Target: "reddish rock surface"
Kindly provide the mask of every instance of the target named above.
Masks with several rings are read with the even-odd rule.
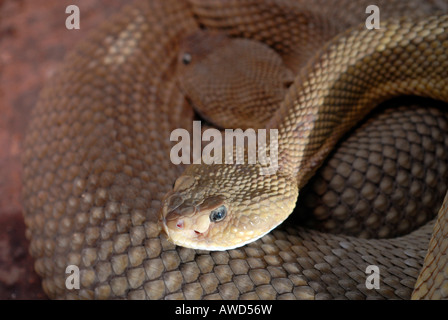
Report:
[[[67,51],[71,48],[91,30],[129,1],[121,0],[0,0],[0,299],[46,299],[45,295],[41,288],[40,280],[33,269],[33,261],[28,252],[28,242],[25,237],[25,228],[20,201],[21,183],[21,168],[20,159],[24,135],[31,111],[36,103],[40,90],[57,69]],[[67,30],[64,22],[68,16],[65,12],[65,7],[74,4],[80,8],[80,30]]]

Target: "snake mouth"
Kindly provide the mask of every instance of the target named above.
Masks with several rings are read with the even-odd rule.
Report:
[[[176,243],[184,242],[180,239],[200,240],[204,240],[209,232],[210,226],[210,221],[208,217],[209,216],[198,214],[196,207],[193,209],[192,213],[186,215],[182,209],[178,207],[173,209],[166,205],[163,205],[159,214],[159,222],[162,226],[162,230],[169,240]]]
[[[201,226],[190,221],[186,222],[184,218],[179,215],[175,213],[169,213],[168,218],[164,218],[162,222],[165,233],[170,234],[177,233],[181,233],[186,235],[190,235],[190,237],[199,237],[197,238],[205,237],[209,230],[209,224],[205,227],[201,227]]]
[[[184,229],[183,227],[184,223],[183,220],[179,220],[176,222],[171,224],[171,227],[174,225],[174,228],[170,228],[170,222],[163,218],[162,223],[162,231],[169,241],[177,245],[189,248],[196,248],[197,250],[199,244],[202,243],[207,242],[207,237],[209,230],[202,232],[192,229]],[[207,250],[207,246],[204,246],[204,249]]]

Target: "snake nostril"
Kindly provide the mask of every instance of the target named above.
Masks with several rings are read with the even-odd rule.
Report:
[[[183,229],[184,227],[184,222],[183,220],[179,220],[176,224],[176,227],[179,229]]]
[[[201,232],[195,230],[193,231],[197,234],[201,234]]]

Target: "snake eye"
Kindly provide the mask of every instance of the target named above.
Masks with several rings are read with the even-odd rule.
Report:
[[[223,205],[218,208],[212,211],[211,212],[210,217],[210,221],[213,222],[218,222],[222,220],[226,217],[227,211],[226,207]]]
[[[183,64],[187,65],[190,64],[190,63],[192,59],[192,58],[191,54],[187,53],[186,53],[182,56],[182,60]]]

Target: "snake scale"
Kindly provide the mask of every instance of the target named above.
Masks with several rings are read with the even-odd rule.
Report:
[[[280,161],[285,171],[294,173],[300,166],[299,181],[305,182],[341,136],[368,112],[355,109],[400,94],[413,94],[448,101],[447,80],[448,16],[422,17],[438,11],[427,2],[387,1],[377,3],[387,19],[387,12],[415,12],[417,20],[395,19],[385,23],[382,29],[373,31],[360,28],[335,39],[309,65],[300,65],[314,49],[312,39],[326,42],[335,34],[364,21],[365,15],[345,17],[346,12],[364,11],[368,1],[313,1],[311,5],[305,2],[288,0],[239,1],[177,0],[161,1],[151,0],[129,6],[101,27],[67,56],[64,66],[45,88],[34,111],[26,139],[24,153],[24,209],[31,254],[36,258],[35,269],[43,279],[44,290],[51,298],[208,299],[321,299],[411,298],[443,298],[448,296],[447,266],[448,198],[444,201],[436,222],[426,224],[410,234],[391,239],[366,239],[321,232],[285,224],[246,246],[226,251],[194,250],[174,245],[161,235],[158,214],[163,198],[185,168],[171,164],[168,157],[172,144],[169,140],[170,132],[178,128],[190,129],[195,115],[176,82],[176,65],[180,40],[201,28],[221,31],[233,37],[250,38],[265,43],[280,53],[287,66],[300,66],[301,71],[288,91],[282,107],[274,116],[269,125],[279,124],[280,137],[294,123],[291,119],[304,110],[321,126],[312,132],[317,135],[310,145],[293,146],[280,138]],[[361,102],[337,114],[337,121],[313,112],[316,108],[313,102],[350,101],[353,96]],[[78,291],[65,288],[66,265],[78,265],[81,271],[81,286]],[[367,265],[377,265],[381,272],[381,287],[372,291],[365,287]],[[370,76],[384,80],[373,87],[368,80]],[[443,117],[435,111],[435,120]],[[333,80],[334,87],[324,87]],[[331,135],[327,126],[335,128]],[[300,135],[300,125],[294,132]]]

